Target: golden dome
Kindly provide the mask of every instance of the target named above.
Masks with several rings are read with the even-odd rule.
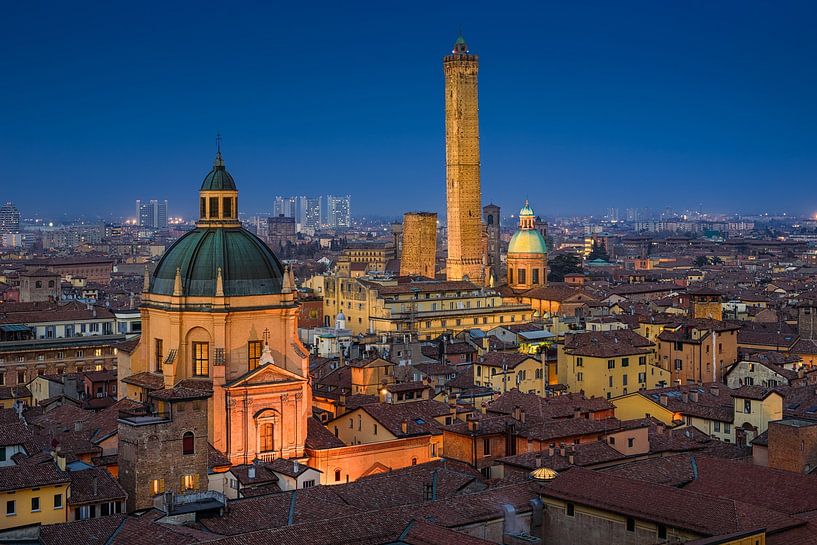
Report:
[[[529,473],[529,477],[534,480],[541,481],[550,481],[554,479],[558,476],[558,472],[550,468],[541,467],[534,470]]]
[[[547,254],[547,249],[546,242],[539,231],[534,229],[523,229],[516,232],[510,240],[508,248],[508,254],[518,253],[535,254]]]

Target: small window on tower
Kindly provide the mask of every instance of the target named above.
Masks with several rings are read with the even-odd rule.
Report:
[[[209,218],[218,218],[219,214],[219,201],[218,197],[210,197],[209,210]]]
[[[223,200],[223,216],[226,218],[232,218],[232,198],[224,197]]]
[[[206,215],[206,201],[205,197],[201,197],[200,200],[200,217],[205,219]]]

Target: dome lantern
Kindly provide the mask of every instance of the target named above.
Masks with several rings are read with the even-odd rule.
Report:
[[[213,227],[226,226],[237,227],[241,225],[238,219],[237,202],[238,192],[233,178],[226,169],[221,150],[221,136],[217,135],[217,154],[213,164],[213,168],[203,181],[200,190],[200,216],[197,227]]]

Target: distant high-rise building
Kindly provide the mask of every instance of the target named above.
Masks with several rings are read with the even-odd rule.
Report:
[[[326,224],[331,227],[351,227],[351,199],[350,195],[342,196],[327,195],[327,213]]]
[[[470,52],[463,36],[458,36],[452,53],[444,57],[443,67],[445,79],[445,118],[448,255],[445,274],[449,280],[460,280],[466,277],[477,284],[486,282],[484,257],[480,176],[480,162],[477,76],[479,65],[478,56]]]
[[[168,216],[167,214],[168,206],[168,200],[163,200],[152,199],[148,201],[136,200],[137,226],[158,229],[166,229]]]
[[[300,231],[306,228],[318,229],[321,219],[307,218],[310,213],[310,208],[317,208],[320,213],[320,200],[304,196],[289,196],[291,197],[276,196],[274,203],[274,217],[282,217],[294,218],[297,226]],[[316,200],[318,201],[316,206],[315,204]],[[311,220],[311,224],[307,225]]]
[[[321,201],[320,197],[311,197],[306,199],[306,208],[304,212],[302,223],[302,228],[307,229],[316,230],[320,228],[321,222]]]
[[[14,234],[19,233],[20,219],[20,213],[16,206],[12,202],[8,202],[0,206],[0,234]]]

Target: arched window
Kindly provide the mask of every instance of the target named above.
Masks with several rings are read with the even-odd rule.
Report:
[[[50,280],[48,283],[48,287],[51,288],[55,287],[55,282],[54,280]]]
[[[194,434],[188,431],[183,434],[183,455],[190,455],[194,454]]]
[[[335,482],[340,482],[341,478],[341,470],[339,469],[335,469],[334,475],[335,479]]]
[[[272,423],[263,423],[260,427],[260,448],[261,452],[266,452],[273,451],[274,449],[273,432],[274,428]]]
[[[417,463],[417,458],[415,457],[414,456],[411,460],[411,465],[416,465]]]
[[[37,288],[41,288],[42,286],[42,282],[40,281],[36,281],[35,283],[35,287]]]

